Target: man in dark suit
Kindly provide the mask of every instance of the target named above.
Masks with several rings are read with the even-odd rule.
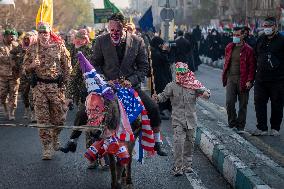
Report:
[[[166,156],[167,154],[161,150],[160,130],[161,120],[158,107],[156,103],[146,94],[142,91],[140,85],[143,81],[148,72],[149,66],[148,58],[147,53],[144,42],[142,38],[128,33],[124,31],[125,22],[123,14],[117,13],[112,15],[109,19],[108,27],[109,33],[99,36],[96,40],[96,42],[93,48],[94,52],[92,61],[98,73],[102,73],[108,81],[124,78],[126,86],[132,86],[138,93],[145,106],[145,107],[148,112],[151,123],[152,128],[154,132],[155,142],[155,149],[159,155]]]

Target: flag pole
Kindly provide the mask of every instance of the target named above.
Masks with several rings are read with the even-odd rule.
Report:
[[[43,15],[43,7],[45,0],[42,0],[42,3],[40,7],[41,7],[40,20],[42,23],[43,17],[42,19]]]
[[[157,95],[155,94],[157,94],[155,87],[155,80],[153,68],[152,63],[151,52],[150,45],[148,48],[148,54],[149,58],[148,56],[149,60],[150,66],[151,77],[150,77],[153,89],[153,94]]]

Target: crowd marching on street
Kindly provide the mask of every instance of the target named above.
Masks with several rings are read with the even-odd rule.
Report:
[[[147,139],[142,144],[144,150],[150,153],[156,153],[160,156],[167,156],[167,152],[163,149],[160,132],[163,120],[170,120],[174,131],[174,164],[172,170],[173,176],[179,176],[192,172],[193,138],[197,126],[196,103],[197,98],[209,99],[213,95],[207,87],[196,78],[194,72],[198,71],[198,66],[202,63],[200,59],[201,55],[209,57],[213,60],[224,59],[222,78],[223,85],[226,89],[226,107],[228,119],[228,126],[239,134],[246,132],[247,108],[250,90],[254,87],[254,101],[257,124],[252,134],[256,136],[263,135],[279,136],[280,127],[283,117],[284,95],[284,36],[278,32],[276,17],[268,17],[264,20],[263,31],[255,35],[247,26],[236,26],[230,31],[219,33],[217,29],[211,29],[205,32],[198,25],[191,32],[178,30],[174,41],[166,42],[156,33],[150,32],[142,32],[132,23],[127,22],[123,15],[115,12],[109,19],[107,29],[97,30],[95,36],[91,37],[92,28],[86,26],[72,29],[66,33],[55,33],[47,22],[39,22],[36,30],[18,32],[10,27],[1,32],[0,43],[0,99],[6,119],[12,121],[16,120],[15,113],[17,107],[18,93],[20,93],[25,109],[23,117],[39,125],[54,125],[54,128],[44,127],[39,128],[39,136],[42,147],[42,160],[51,160],[55,151],[61,151],[65,153],[76,151],[77,141],[83,130],[73,129],[67,144],[60,144],[59,137],[62,129],[55,126],[64,126],[68,110],[76,109],[77,113],[74,119],[74,126],[92,125],[98,129],[86,129],[86,152],[85,156],[90,162],[88,168],[94,168],[99,165],[104,166],[111,164],[111,159],[103,154],[109,153],[116,155],[117,161],[124,165],[125,159],[130,158],[120,156],[115,144],[122,148],[120,141],[129,142],[136,138],[137,120],[142,126],[142,132]],[[149,93],[141,89],[141,85],[148,76],[151,82]],[[271,100],[271,114],[270,118],[271,132],[268,132],[267,104]],[[103,145],[107,145],[104,152],[99,151]],[[234,105],[239,102],[238,114]],[[126,145],[130,154],[132,148]],[[126,92],[128,97],[124,99]]]

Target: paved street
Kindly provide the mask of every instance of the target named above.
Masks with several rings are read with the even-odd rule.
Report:
[[[196,72],[197,78],[204,83],[204,85],[212,91],[212,95],[209,101],[215,104],[215,105],[219,106],[219,110],[222,110],[225,116],[225,89],[222,85],[221,77],[222,73],[222,70],[204,65],[201,65],[198,72]],[[250,142],[263,151],[270,157],[276,161],[281,165],[284,166],[284,150],[283,146],[284,138],[284,128],[283,130],[284,123],[282,122],[280,133],[281,133],[281,137],[261,136],[263,137],[243,136],[243,137],[250,141]],[[253,88],[250,93],[250,97],[248,106],[247,119],[246,130],[251,131],[256,128],[256,117],[254,109],[253,94]],[[268,106],[269,111],[268,112],[268,121],[270,118],[270,103]],[[227,121],[220,118],[218,119],[222,122]]]
[[[83,156],[85,151],[84,146],[84,137],[80,137],[78,149],[76,153],[65,154],[57,152],[52,161],[41,161],[41,149],[37,130],[32,128],[9,128],[0,126],[0,189],[42,189],[57,188],[68,189],[72,188],[88,189],[92,188],[99,189],[103,189],[110,188],[110,173],[106,170],[90,170],[86,169],[87,161]],[[230,187],[222,177],[209,162],[205,156],[201,153],[199,149],[195,149],[194,162],[194,169],[195,173],[190,175],[174,178],[170,173],[171,166],[173,162],[173,157],[171,151],[171,145],[173,140],[171,127],[169,121],[164,121],[163,126],[164,146],[171,156],[165,157],[156,157],[152,159],[146,159],[144,165],[134,162],[133,175],[135,188],[148,189],[154,188],[173,189],[181,189],[185,188],[190,189],[196,188],[221,189],[229,189]],[[27,122],[20,118],[23,114],[23,110],[22,103],[19,101],[19,108],[17,112],[17,118],[16,122]],[[69,130],[64,130],[61,135],[61,139],[65,144],[71,131]],[[68,120],[67,124],[71,124],[74,116],[74,110],[68,114]],[[0,117],[1,123],[10,123],[4,120],[2,110]]]
[[[96,169],[98,170],[90,170],[86,169],[87,161],[83,156],[85,151],[84,146],[84,136],[80,137],[78,151],[75,153],[64,154],[58,151],[52,161],[41,161],[41,150],[37,130],[32,128],[13,128],[0,126],[0,188],[15,189],[21,188],[25,189],[72,188],[97,188],[99,189],[110,188],[110,175],[108,170]],[[165,189],[178,188],[188,188],[192,189],[199,188],[229,189],[230,187],[221,175],[216,170],[198,148],[195,149],[194,162],[194,174],[176,178],[171,175],[170,171],[173,160],[172,152],[173,132],[169,121],[163,121],[163,126],[162,131],[164,138],[164,146],[171,156],[165,157],[157,157],[150,159],[146,159],[144,165],[134,162],[133,175],[135,188],[161,188]],[[224,109],[225,101],[225,91],[221,84],[221,70],[202,65],[196,75],[212,92],[212,96],[210,102],[219,107],[221,113],[225,113]],[[270,157],[281,164],[283,167],[283,149],[280,144],[283,144],[283,129],[281,130],[282,136],[277,138],[268,137],[259,137],[243,136],[248,140],[261,149]],[[252,91],[248,108],[247,129],[252,131],[255,127],[256,121],[254,110]],[[19,99],[19,107],[17,111],[17,123],[28,122],[20,117],[23,115],[23,105]],[[64,130],[61,135],[61,140],[64,144],[68,139],[71,130]],[[75,112],[71,111],[68,115],[67,125],[71,125]],[[4,119],[2,111],[0,111],[0,123],[12,123]],[[200,118],[206,116],[204,110],[198,111]],[[219,122],[224,122],[224,118],[220,117]],[[218,121],[215,117],[214,122]]]

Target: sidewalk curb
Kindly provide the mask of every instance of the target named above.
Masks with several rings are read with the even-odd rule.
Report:
[[[204,56],[200,56],[200,59],[202,63],[208,66],[223,70],[224,60],[221,59],[213,62],[214,61],[210,60],[212,59]]]
[[[202,127],[197,127],[196,132],[195,144],[198,146],[211,162],[224,177],[231,185],[234,189],[272,189],[267,185],[247,166],[237,157],[233,155],[230,151],[226,150],[221,141],[218,140],[217,137],[212,134],[209,129]]]

